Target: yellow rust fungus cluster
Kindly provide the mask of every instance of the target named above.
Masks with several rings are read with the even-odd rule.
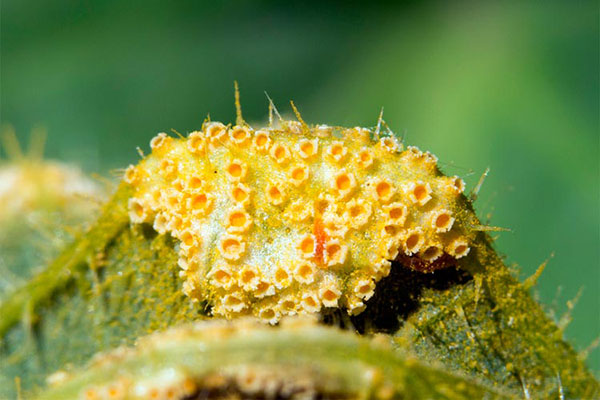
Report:
[[[444,176],[438,169],[436,156],[413,147],[405,148],[392,134],[382,137],[365,128],[336,128],[323,125],[312,127],[287,121],[279,128],[264,128],[256,131],[248,126],[227,126],[218,122],[205,122],[202,130],[193,132],[185,139],[176,139],[161,133],[151,140],[152,153],[137,166],[127,168],[124,179],[134,190],[129,206],[131,222],[151,224],[158,233],[171,235],[177,239],[183,290],[193,301],[207,300],[212,306],[213,314],[229,317],[251,314],[274,324],[283,315],[318,312],[322,307],[343,307],[351,314],[359,314],[365,307],[365,302],[373,296],[376,283],[389,274],[392,260],[400,260],[405,266],[426,272],[449,265],[469,253],[471,232],[465,206],[464,183],[460,178]]]

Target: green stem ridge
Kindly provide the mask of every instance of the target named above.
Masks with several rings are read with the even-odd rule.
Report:
[[[302,320],[285,319],[280,327],[274,328],[241,319],[234,323],[211,322],[173,329],[161,334],[155,334],[140,341],[135,349],[122,349],[97,358],[84,372],[65,378],[65,382],[39,396],[40,400],[79,398],[87,390],[100,395],[111,388],[123,391],[121,398],[135,398],[133,387],[137,387],[137,393],[150,393],[154,390],[169,390],[177,392],[191,378],[192,393],[205,389],[206,377],[212,374],[247,383],[249,374],[256,383],[251,385],[254,392],[268,390],[268,386],[258,383],[260,375],[266,373],[283,386],[297,382],[300,375],[307,381],[295,390],[311,390],[315,393],[343,398],[396,398],[401,395],[410,398],[440,398],[447,399],[470,398],[513,398],[514,394],[505,390],[495,389],[469,377],[444,371],[439,364],[431,366],[393,350],[383,340],[375,341],[332,328],[315,325]],[[170,369],[174,378],[154,384],[166,375]],[[246,395],[250,394],[243,386],[239,389]]]

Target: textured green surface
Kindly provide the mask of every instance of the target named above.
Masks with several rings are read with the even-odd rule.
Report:
[[[185,321],[202,318],[205,307],[191,304],[181,293],[173,241],[145,227],[130,227],[125,204],[130,192],[122,185],[92,229],[69,246],[49,267],[8,300],[0,304],[0,333],[3,337],[1,352],[2,397],[14,394],[13,378],[19,375],[25,393],[42,385],[44,376],[62,368],[78,370],[94,353],[132,342],[138,336]],[[443,364],[452,371],[486,381],[489,385],[513,391],[526,391],[534,397],[564,394],[573,397],[591,398],[598,395],[598,385],[570,346],[562,340],[562,333],[511,275],[490,246],[486,235],[482,232],[464,271],[448,270],[429,275],[408,272],[398,264],[394,265],[392,274],[382,282],[377,295],[368,303],[367,312],[351,322],[360,330],[394,333],[400,351],[413,350],[421,361]]]
[[[563,340],[563,334],[531,297],[526,289],[514,279],[488,244],[485,236],[481,234],[481,242],[477,249],[477,260],[464,268],[473,274],[474,279],[466,283],[452,286],[442,292],[429,290],[424,291],[420,299],[421,305],[418,311],[409,317],[403,328],[396,334],[398,338],[407,338],[420,358],[427,360],[441,360],[454,369],[469,373],[494,384],[530,393],[535,397],[550,398],[594,398],[600,395],[599,386],[571,346]]]
[[[199,313],[181,293],[173,244],[167,237],[158,237],[150,230],[130,229],[127,214],[122,204],[127,191],[123,189],[116,198],[106,206],[105,213],[91,230],[73,243],[49,266],[8,299],[0,304],[0,334],[5,335],[2,342],[0,374],[0,397],[13,393],[15,386],[13,380],[15,376],[23,376],[23,387],[27,389],[43,383],[45,376],[69,363],[80,365],[95,353],[123,343],[131,343],[136,337],[158,329],[163,329],[178,321],[185,321],[198,317]]]
[[[7,161],[0,159],[0,300],[6,298],[16,288],[23,285],[34,275],[43,270],[50,261],[60,253],[65,246],[73,240],[75,234],[83,232],[87,226],[97,218],[104,193],[101,187],[76,168],[62,164],[38,159],[35,154],[20,155],[20,151],[16,151],[16,160]],[[0,132],[0,148],[9,147],[8,143],[14,137]]]
[[[392,349],[383,337],[377,342],[332,328],[328,328],[289,318],[282,326],[274,328],[244,320],[229,324],[201,323],[194,326],[179,328],[141,340],[136,349],[99,358],[86,370],[69,378],[60,386],[41,395],[40,399],[76,399],[89,387],[98,390],[118,383],[119,379],[129,379],[133,384],[146,381],[147,386],[153,385],[152,381],[172,369],[184,377],[201,377],[216,373],[238,377],[247,376],[249,372],[259,376],[263,370],[282,383],[299,381],[301,377],[309,381],[308,387],[329,398],[434,398],[439,399],[514,398],[514,392],[495,389],[467,376],[450,373],[439,364],[434,366],[423,364],[412,357]]]

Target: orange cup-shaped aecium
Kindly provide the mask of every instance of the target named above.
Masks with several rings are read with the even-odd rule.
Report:
[[[196,267],[195,263],[191,269],[190,266],[192,263],[188,262],[187,258],[185,255],[181,255],[178,259],[177,263],[181,270],[179,274],[180,276],[185,276],[185,273],[182,275],[182,272],[190,270],[193,271],[197,270],[197,265]]]
[[[236,125],[229,130],[229,138],[231,142],[239,146],[244,146],[249,143],[249,142],[252,137],[252,133],[250,128],[243,126]]]
[[[369,168],[373,163],[374,158],[373,151],[371,148],[366,147],[362,147],[358,153],[356,157],[358,166],[363,169]]]
[[[353,229],[358,229],[367,223],[370,217],[372,212],[372,208],[370,204],[366,201],[362,199],[352,199],[347,203],[346,208],[344,215],[344,219]]]
[[[174,236],[178,236],[181,231],[185,228],[185,221],[181,214],[171,212],[167,227],[167,230]]]
[[[414,146],[407,146],[406,151],[403,155],[404,157],[408,157],[413,160],[423,158],[424,154],[418,147]]]
[[[168,228],[168,223],[169,221],[165,213],[161,212],[159,212],[156,216],[153,222],[153,229],[159,234],[164,234],[167,232]]]
[[[202,255],[201,248],[202,239],[199,235],[197,238],[198,245],[191,247],[184,246],[180,246],[179,252],[180,259],[184,257],[186,261],[189,268],[190,266],[195,272],[198,268],[199,264],[198,265],[199,258]]]
[[[178,211],[186,200],[180,194],[180,192],[174,189],[167,189],[161,193],[161,198],[160,203],[166,210],[170,212],[174,212]]]
[[[259,319],[272,325],[276,324],[279,321],[280,317],[280,313],[272,307],[266,306],[265,307],[261,309],[257,312],[257,316]]]
[[[225,171],[227,176],[229,180],[236,182],[240,181],[240,180],[244,179],[247,173],[247,167],[246,163],[237,159],[234,159],[227,165]]]
[[[303,132],[303,124],[299,121],[285,121],[285,126],[287,131],[295,135],[301,135]]]
[[[285,297],[280,299],[277,304],[277,307],[280,312],[285,315],[293,315],[297,314],[298,307],[299,305],[295,298],[291,296],[287,297]]]
[[[418,252],[424,244],[425,238],[421,228],[416,228],[409,231],[404,235],[404,250],[407,255],[412,255]]]
[[[238,281],[238,285],[246,291],[252,291],[256,290],[260,281],[260,273],[257,267],[252,265],[245,265],[239,272]]]
[[[223,297],[222,302],[222,307],[226,310],[232,312],[239,312],[243,310],[243,309],[247,307],[243,294],[238,292],[227,294]]]
[[[347,311],[349,315],[357,315],[361,313],[361,312],[365,310],[366,306],[361,300],[361,299],[353,295],[351,295],[346,299],[345,304],[347,308]]]
[[[363,278],[355,283],[354,290],[354,294],[359,298],[365,301],[369,299],[373,296],[375,288],[375,282],[370,278]]]
[[[322,215],[323,228],[327,234],[331,237],[344,238],[349,230],[349,225],[343,217],[332,211],[333,212],[327,212]]]
[[[166,178],[172,180],[176,178],[178,174],[179,170],[178,164],[176,163],[172,160],[168,158],[164,158],[159,165],[159,172]]]
[[[421,151],[418,147],[412,146],[408,146],[406,152],[401,156],[406,160],[416,167],[420,166],[424,167],[430,171],[436,167],[438,161],[437,157],[429,152],[425,152]]]
[[[202,186],[204,181],[203,180],[201,176],[197,175],[192,175],[185,183],[185,188],[192,191],[195,190],[200,189]]]
[[[426,163],[427,163],[433,166],[436,166],[438,161],[438,157],[428,151],[425,152],[425,158],[424,156]]]
[[[443,188],[456,195],[459,195],[463,193],[465,189],[465,184],[464,180],[457,176],[453,176],[451,177],[441,177],[443,184]]]
[[[464,192],[465,188],[465,184],[464,180],[458,177],[458,176],[454,176],[452,177],[453,181],[453,185],[455,189],[458,194],[462,194]]]
[[[402,231],[402,229],[398,227],[399,226],[393,223],[386,223],[383,227],[381,232],[383,237],[393,237],[391,238],[398,236]]]
[[[391,236],[385,237],[384,235],[384,239],[380,242],[379,246],[380,250],[380,255],[387,259],[391,260],[395,259],[398,255],[402,246],[401,238],[395,236]]]
[[[396,189],[392,183],[388,179],[384,178],[377,177],[368,182],[371,189],[374,199],[380,202],[385,203],[389,202],[392,198],[396,191]]]
[[[193,131],[188,135],[187,142],[187,148],[191,154],[203,154],[206,149],[206,145],[205,138],[203,132],[197,131]]]
[[[338,163],[342,161],[345,157],[347,154],[348,150],[344,143],[340,141],[335,141],[329,146],[328,146],[326,151],[328,156]]]
[[[353,191],[356,186],[356,180],[353,174],[348,172],[344,168],[335,174],[332,184],[333,189],[334,193],[341,197],[345,197]]]
[[[373,275],[374,273],[374,278],[377,282],[383,278],[388,276],[391,271],[391,263],[388,259],[382,258],[373,264],[372,269]]]
[[[252,218],[243,208],[239,207],[230,211],[227,216],[225,222],[227,231],[233,233],[242,233],[248,231],[248,230],[252,224]]]
[[[163,192],[161,188],[159,187],[154,187],[150,189],[149,195],[153,204],[158,208],[162,205]]]
[[[223,124],[219,122],[210,122],[205,125],[206,138],[213,147],[223,143],[227,137],[227,127]]]
[[[263,153],[268,151],[271,145],[271,140],[269,132],[265,130],[260,130],[256,132],[252,141],[253,146],[256,151]]]
[[[241,206],[245,206],[249,203],[251,190],[249,187],[241,183],[236,183],[230,190],[230,197],[233,202]]]
[[[318,139],[311,139],[313,140],[305,139],[300,139],[296,145],[296,151],[301,158],[305,159],[309,159],[316,155],[318,151]]]
[[[136,166],[132,165],[129,165],[126,170],[123,177],[124,181],[129,184],[133,184],[137,183],[139,176]]]
[[[299,282],[305,284],[309,284],[315,281],[316,267],[311,261],[305,261],[297,264],[294,269],[293,274],[295,280]]]
[[[149,217],[149,210],[145,203],[139,199],[134,197],[129,199],[128,203],[129,213],[130,220],[134,223],[141,223],[146,221]]]
[[[425,205],[432,197],[431,195],[432,191],[429,183],[425,183],[421,181],[415,182],[408,182],[403,185],[403,190],[405,194],[412,202],[421,206]]]
[[[263,298],[267,296],[271,296],[275,294],[275,288],[273,284],[272,283],[265,279],[260,279],[256,287],[253,291],[253,295],[257,298]]]
[[[214,286],[223,288],[228,289],[236,282],[236,277],[234,272],[230,266],[224,263],[216,266],[212,269],[208,275],[209,280]]]
[[[334,129],[333,127],[325,124],[316,125],[313,131],[316,136],[322,138],[330,137]]]
[[[329,307],[338,307],[338,302],[341,296],[341,292],[337,283],[332,277],[327,277],[321,282],[319,292],[319,296],[324,306]]]
[[[268,202],[274,205],[281,205],[286,199],[286,193],[283,185],[275,183],[271,183],[266,186],[266,190],[265,192]]]
[[[395,202],[388,205],[383,208],[386,214],[387,220],[385,221],[389,224],[393,224],[399,226],[403,226],[406,220],[407,215],[408,211],[406,205],[400,202]]]
[[[438,259],[443,254],[443,250],[439,247],[435,245],[433,245],[423,249],[420,253],[420,257],[424,260],[430,262],[432,262]]]
[[[337,211],[336,199],[330,194],[320,193],[315,204],[315,211],[321,214],[324,214],[329,212],[336,213]]]
[[[455,220],[452,214],[449,210],[441,209],[443,210],[438,210],[432,213],[431,220],[431,227],[437,232],[447,232],[451,229],[453,225]]]
[[[189,229],[183,229],[182,231],[178,233],[177,237],[181,242],[181,246],[186,248],[197,247],[199,246],[201,239],[195,235],[194,232]]]
[[[246,245],[242,237],[236,235],[226,234],[223,235],[219,244],[219,249],[222,256],[226,259],[231,261],[235,261],[240,259],[244,253],[246,249]]]
[[[269,153],[273,159],[278,164],[282,165],[289,161],[291,157],[291,154],[288,146],[282,143],[274,143],[271,147]]]
[[[319,295],[324,306],[329,307],[338,307],[338,303],[341,293],[338,289],[330,288],[323,288],[319,291]]]
[[[297,247],[303,259],[311,259],[315,256],[316,252],[316,248],[317,244],[315,236],[311,234],[307,234],[302,236],[298,242]]]
[[[325,257],[325,264],[329,267],[335,266],[343,264],[346,260],[348,251],[348,247],[344,244],[338,239],[331,239],[325,243],[324,253]]]
[[[161,132],[151,139],[150,144],[152,151],[157,151],[166,148],[168,144],[172,141],[172,138],[167,135],[166,133],[162,132]]]
[[[181,192],[185,189],[186,185],[186,182],[181,177],[176,179],[172,182],[172,188],[176,190],[177,192]]]
[[[201,191],[193,191],[189,196],[187,200],[187,206],[191,213],[195,215],[203,215],[207,213],[212,205],[213,199],[212,195]]]
[[[451,243],[447,247],[447,253],[457,259],[461,258],[465,256],[469,253],[470,249],[468,243],[465,239],[461,238],[457,238]]]
[[[371,137],[371,133],[369,129],[360,127],[356,127],[350,128],[343,130],[342,134],[345,142],[349,142],[368,143]]]
[[[301,307],[306,311],[310,313],[315,313],[321,310],[322,304],[320,300],[316,294],[310,292],[306,293],[302,296],[301,303]]]
[[[309,177],[310,173],[309,167],[304,164],[297,164],[292,167],[289,172],[289,177],[292,184],[297,187],[301,186]]]
[[[283,266],[276,266],[273,276],[273,283],[277,289],[282,289],[289,286],[292,280],[291,276],[287,269]]]
[[[399,151],[401,146],[400,145],[396,137],[392,135],[392,136],[383,137],[380,139],[380,143],[382,147],[382,148],[391,153],[395,153]]]

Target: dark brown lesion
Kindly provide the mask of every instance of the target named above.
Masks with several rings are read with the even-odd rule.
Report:
[[[409,256],[401,253],[397,256],[395,261],[403,266],[422,273],[429,273],[456,265],[456,259],[447,253],[444,253],[434,261],[427,261],[417,255]]]
[[[321,315],[322,322],[356,330],[361,333],[393,333],[400,329],[406,319],[421,307],[421,295],[424,290],[431,289],[437,291],[444,291],[455,285],[463,285],[472,280],[472,275],[467,272],[456,267],[453,258],[446,255],[447,257],[442,256],[430,273],[423,273],[418,264],[423,261],[415,257],[406,257],[393,261],[390,274],[385,278],[378,282],[373,297],[367,301],[365,311],[356,316],[348,317],[345,309],[325,309]]]
[[[179,399],[182,400],[239,400],[243,399],[254,400],[287,400],[298,399],[331,400],[343,400],[356,398],[356,394],[329,391],[313,386],[309,383],[306,385],[287,385],[284,383],[270,382],[264,389],[260,389],[248,391],[237,384],[234,379],[224,379],[218,386],[212,383],[200,382],[198,388],[191,394]]]

